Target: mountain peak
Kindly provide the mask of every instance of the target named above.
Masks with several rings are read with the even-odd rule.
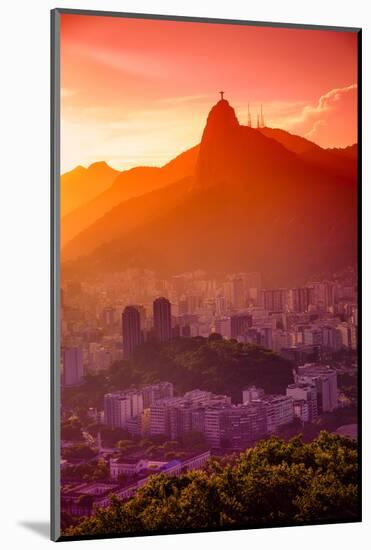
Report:
[[[103,171],[113,171],[118,172],[118,171],[113,169],[112,167],[108,165],[106,161],[97,161],[93,163],[88,167],[89,172],[90,171],[100,172]]]
[[[210,111],[208,116],[203,138],[207,135],[208,132],[215,134],[223,133],[237,128],[239,127],[239,122],[237,118],[234,110],[226,99],[221,99],[212,107]]]
[[[227,100],[222,97],[211,109],[208,115],[201,142],[197,170],[196,185],[209,185],[229,180],[231,176],[239,166],[239,153],[241,138],[240,134],[243,128],[239,123],[234,109]]]

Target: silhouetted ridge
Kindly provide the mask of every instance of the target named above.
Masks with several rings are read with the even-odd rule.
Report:
[[[119,173],[110,186],[81,207],[70,213],[63,219],[61,235],[62,247],[104,215],[122,202],[131,198],[145,194],[178,181],[194,174],[199,147],[195,146],[179,155],[160,168],[156,167],[136,167]],[[95,165],[104,165],[109,169],[105,163],[95,163]]]
[[[273,167],[276,162],[280,165],[295,162],[295,155],[275,140],[265,136],[257,129],[240,125],[234,110],[224,98],[213,106],[208,116],[201,142],[197,168],[197,175],[196,182],[198,186],[206,187],[221,183],[227,183],[231,185],[241,182],[246,183],[258,174],[260,176],[270,168],[266,165],[268,159]],[[271,177],[271,172],[266,175]]]
[[[64,264],[64,276],[90,277],[102,272],[119,272],[131,267],[147,268],[166,275],[204,268],[208,273],[262,271],[268,284],[275,286],[298,285],[319,274],[325,276],[347,265],[355,264],[357,256],[357,177],[352,165],[356,163],[356,148],[345,151],[327,151],[304,139],[281,130],[256,128],[240,125],[234,110],[224,98],[210,110],[199,149],[193,149],[186,171],[170,164],[157,171],[171,170],[171,185],[163,186],[151,194],[147,193],[122,203],[123,193],[115,195],[117,208],[112,209],[112,194],[98,211],[105,214],[73,240],[62,252],[62,261],[73,260]],[[128,174],[121,174],[110,189],[115,190],[120,180],[128,178]],[[193,177],[192,162],[197,158],[197,178]],[[181,172],[184,176],[177,181],[172,177]],[[151,185],[155,174],[151,171]]]
[[[79,166],[61,176],[61,216],[64,217],[74,210],[79,208],[106,190],[120,173],[119,171],[111,168],[106,162],[102,161],[93,163],[87,168]]]
[[[235,145],[238,138],[238,132],[240,126],[234,110],[227,100],[223,99],[214,105],[209,113],[204,131],[202,137],[197,169],[197,182],[203,184],[214,184],[224,180],[229,173],[231,167],[235,161]]]

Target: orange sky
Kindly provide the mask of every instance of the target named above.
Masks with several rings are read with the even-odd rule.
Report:
[[[61,52],[62,114],[61,157],[62,173],[81,163],[86,166],[97,160],[105,160],[115,168],[124,169],[139,165],[161,165],[186,149],[198,143],[210,108],[219,99],[218,90],[225,90],[225,96],[234,108],[241,123],[246,123],[248,101],[254,122],[262,101],[267,125],[282,128],[307,137],[324,147],[345,146],[356,141],[357,115],[357,35],[353,32],[318,31],[234,25],[147,20],[61,14]]]

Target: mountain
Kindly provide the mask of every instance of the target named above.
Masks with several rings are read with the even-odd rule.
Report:
[[[291,134],[283,130],[274,128],[261,128],[260,132],[266,136],[274,139],[280,143],[289,150],[297,154],[301,159],[326,171],[340,178],[356,178],[357,172],[357,145],[355,144],[343,149],[323,149],[316,144],[302,137]]]
[[[61,218],[73,210],[81,206],[95,197],[107,189],[118,175],[119,171],[113,169],[104,162],[97,162],[92,164],[87,168],[80,166],[62,175],[60,183],[61,195]]]
[[[64,277],[87,278],[103,272],[120,271],[132,266],[149,268],[166,275],[201,268],[211,273],[230,271],[262,271],[267,283],[274,286],[298,285],[317,275],[328,274],[356,261],[357,249],[357,182],[355,172],[350,169],[340,173],[336,165],[340,158],[353,158],[351,154],[324,150],[297,136],[284,133],[241,126],[233,109],[226,100],[221,100],[210,111],[200,145],[194,175],[149,194],[122,203],[88,228],[71,243],[70,254],[62,257]]]
[[[94,223],[79,234],[66,244],[62,252],[63,261],[74,260],[78,258],[82,254],[87,255],[93,252],[99,247],[115,239],[122,239],[134,229],[141,226],[144,221],[147,223],[160,217],[173,208],[183,200],[189,190],[192,182],[191,178],[185,178],[167,186],[145,194],[139,197],[134,197],[123,202],[118,205],[105,214]]]
[[[355,144],[348,146],[344,148],[330,148],[326,149],[326,151],[331,152],[336,155],[338,155],[341,157],[349,158],[353,161],[357,161],[358,159],[358,146],[355,142]]]
[[[138,167],[119,173],[110,186],[101,193],[70,213],[62,219],[61,228],[61,246],[63,247],[77,235],[113,208],[122,202],[133,197],[139,196],[165,186],[190,175],[194,172],[194,168],[198,153],[198,145],[181,154],[161,168],[157,167]]]
[[[275,139],[266,136],[256,129],[240,125],[233,109],[226,100],[222,99],[210,111],[202,137],[196,175],[198,185],[204,187],[224,182],[228,186],[237,182],[254,182],[265,174],[268,178],[272,176],[270,167],[275,166],[274,170],[288,171],[299,162],[296,155],[285,147]]]
[[[302,137],[288,132],[278,128],[274,128],[264,127],[259,129],[260,133],[261,133],[267,137],[272,138],[281,143],[284,147],[293,152],[299,155],[304,154],[308,152],[316,149],[320,149],[320,147],[314,143]]]

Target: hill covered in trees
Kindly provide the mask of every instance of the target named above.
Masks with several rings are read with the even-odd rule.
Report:
[[[102,407],[104,393],[111,391],[128,388],[133,385],[139,385],[167,381],[173,382],[177,393],[182,393],[197,388],[231,396],[235,403],[241,402],[242,390],[247,385],[254,384],[264,388],[267,393],[285,393],[286,385],[292,382],[292,364],[273,352],[257,346],[239,343],[235,340],[225,340],[215,334],[207,338],[199,337],[174,339],[165,343],[151,342],[145,343],[138,347],[133,360],[116,362],[108,371],[85,376],[85,385],[65,390],[63,396],[64,406],[81,407],[81,402],[86,406]]]
[[[211,461],[206,470],[189,472],[177,477],[169,477],[164,474],[156,475],[129,500],[125,502],[113,497],[108,508],[95,510],[95,514],[66,529],[62,538],[81,536],[125,534],[132,535],[199,530],[209,530],[313,524],[318,523],[360,521],[360,506],[357,490],[357,443],[350,439],[321,432],[320,436],[309,444],[304,444],[300,437],[296,437],[287,442],[274,438],[258,443],[254,449],[249,449],[240,455]]]

